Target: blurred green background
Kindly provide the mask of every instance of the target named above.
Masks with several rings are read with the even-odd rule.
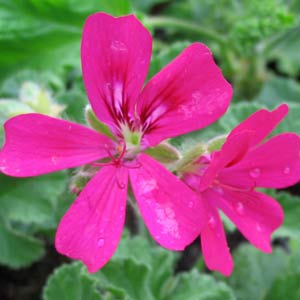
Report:
[[[83,23],[88,15],[98,11],[104,11],[116,16],[134,13],[150,31],[154,38],[153,52],[149,77],[156,73],[193,41],[199,41],[208,45],[214,54],[216,61],[234,88],[234,97],[228,113],[216,123],[206,129],[174,139],[172,143],[184,152],[194,144],[227,132],[254,111],[262,107],[273,108],[283,102],[290,104],[290,113],[284,122],[276,129],[275,133],[290,131],[300,133],[300,1],[260,0],[184,0],[180,1],[154,0],[0,0],[0,144],[3,140],[3,124],[5,120],[17,114],[35,111],[84,123],[83,111],[87,101],[82,81],[79,50]],[[53,246],[53,238],[59,220],[75,197],[70,191],[75,171],[65,171],[35,178],[13,179],[0,174],[0,300],[15,300],[97,300],[101,299],[152,300],[300,300],[300,192],[299,185],[283,191],[267,191],[283,205],[285,213],[284,225],[273,235],[274,252],[268,255],[260,252],[248,244],[229,221],[225,220],[229,243],[234,256],[235,268],[231,277],[227,278],[206,269],[201,257],[200,245],[198,240],[183,253],[174,253],[163,250],[152,241],[134,210],[128,206],[127,226],[120,246],[112,260],[98,273],[91,276],[80,262],[72,262],[56,253]]]

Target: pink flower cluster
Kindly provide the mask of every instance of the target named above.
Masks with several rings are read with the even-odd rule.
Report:
[[[296,183],[300,177],[300,139],[296,134],[288,133],[277,135],[266,142],[262,141],[284,117],[289,109],[285,104],[273,111],[261,110],[251,116],[233,130],[220,150],[204,154],[192,163],[188,170],[177,177],[162,164],[145,153],[146,148],[154,147],[166,139],[200,129],[214,122],[227,111],[232,95],[232,89],[215,63],[209,48],[197,42],[191,45],[143,86],[150,64],[152,41],[150,34],[134,16],[115,18],[103,13],[96,13],[88,18],[84,27],[81,50],[83,78],[91,107],[100,121],[107,125],[113,134],[113,139],[86,126],[34,113],[16,116],[5,123],[5,143],[0,153],[0,170],[9,176],[22,177],[34,176],[77,166],[89,164],[100,168],[63,217],[58,228],[55,241],[57,251],[71,258],[83,260],[90,272],[95,272],[108,262],[118,245],[124,225],[128,184],[130,183],[141,214],[149,231],[157,243],[170,250],[182,250],[200,235],[203,255],[208,268],[219,271],[226,275],[231,273],[233,264],[218,210],[222,211],[228,216],[251,243],[263,251],[271,252],[270,235],[283,221],[283,211],[274,199],[256,190],[256,187],[282,188]]]

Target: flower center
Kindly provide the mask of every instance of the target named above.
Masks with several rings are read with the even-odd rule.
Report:
[[[136,156],[141,150],[140,146],[141,142],[142,134],[139,130],[131,130],[127,124],[122,124],[121,126],[121,130],[125,145],[126,145],[126,153],[124,153],[124,159],[129,160],[133,160]]]

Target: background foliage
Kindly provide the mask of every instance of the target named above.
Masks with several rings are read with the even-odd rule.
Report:
[[[284,0],[181,0],[93,0],[89,1],[71,0],[0,0],[0,125],[10,116],[33,111],[54,115],[61,113],[63,118],[84,123],[83,110],[87,101],[82,81],[79,52],[82,27],[86,16],[97,11],[105,11],[117,16],[134,12],[154,36],[154,50],[149,73],[149,77],[158,71],[192,41],[205,42],[212,50],[218,63],[227,79],[233,84],[235,92],[233,102],[227,114],[216,123],[206,129],[172,140],[173,144],[185,151],[198,142],[227,132],[251,113],[262,107],[273,108],[283,102],[289,103],[291,109],[287,119],[277,128],[276,133],[286,131],[300,132],[300,56],[299,1]],[[53,238],[59,220],[75,197],[69,188],[73,171],[56,173],[35,178],[15,179],[0,174],[0,299],[87,300],[111,299],[141,300],[203,300],[267,300],[300,300],[300,224],[299,220],[300,208],[299,185],[284,191],[269,191],[283,206],[285,213],[284,225],[274,234],[274,252],[269,255],[260,252],[246,243],[231,223],[227,224],[228,238],[235,262],[235,268],[231,277],[227,278],[206,269],[201,257],[199,241],[190,246],[183,254],[165,251],[153,243],[132,208],[128,207],[129,211],[127,225],[121,244],[113,258],[102,270],[93,275],[89,274],[80,262],[72,262],[56,253],[53,247]],[[2,125],[0,131],[0,144],[3,140]]]

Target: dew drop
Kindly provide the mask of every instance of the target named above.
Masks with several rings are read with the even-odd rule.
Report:
[[[224,191],[221,187],[217,186],[213,189],[219,194],[222,195],[224,194]]]
[[[111,45],[111,49],[115,51],[119,51],[123,52],[127,51],[127,46],[122,42],[117,40],[113,40],[115,41],[112,41]]]
[[[283,171],[284,175],[285,173],[286,175],[290,173],[290,167],[285,167]]]
[[[239,215],[243,215],[245,213],[245,209],[244,206],[241,202],[237,202],[235,205],[235,209],[236,211]]]
[[[97,246],[101,248],[102,247],[104,246],[105,242],[106,241],[102,238],[99,238],[97,242]]]
[[[118,187],[121,189],[125,189],[125,185],[126,186],[124,182],[118,180],[117,183]]]
[[[57,165],[57,157],[53,156],[52,158],[51,156],[51,162],[52,160],[53,165]]]
[[[216,221],[214,217],[212,216],[210,216],[208,222],[209,225],[213,230],[216,226]]]
[[[173,219],[175,217],[175,213],[174,210],[169,207],[166,207],[165,209],[165,213],[168,218]]]
[[[194,202],[192,201],[191,200],[188,204],[189,209],[190,208],[193,208],[194,206]]]
[[[252,178],[258,178],[261,174],[261,172],[259,168],[256,168],[252,169],[249,173]]]
[[[262,228],[260,224],[258,223],[256,223],[256,229],[258,232],[262,232]]]

